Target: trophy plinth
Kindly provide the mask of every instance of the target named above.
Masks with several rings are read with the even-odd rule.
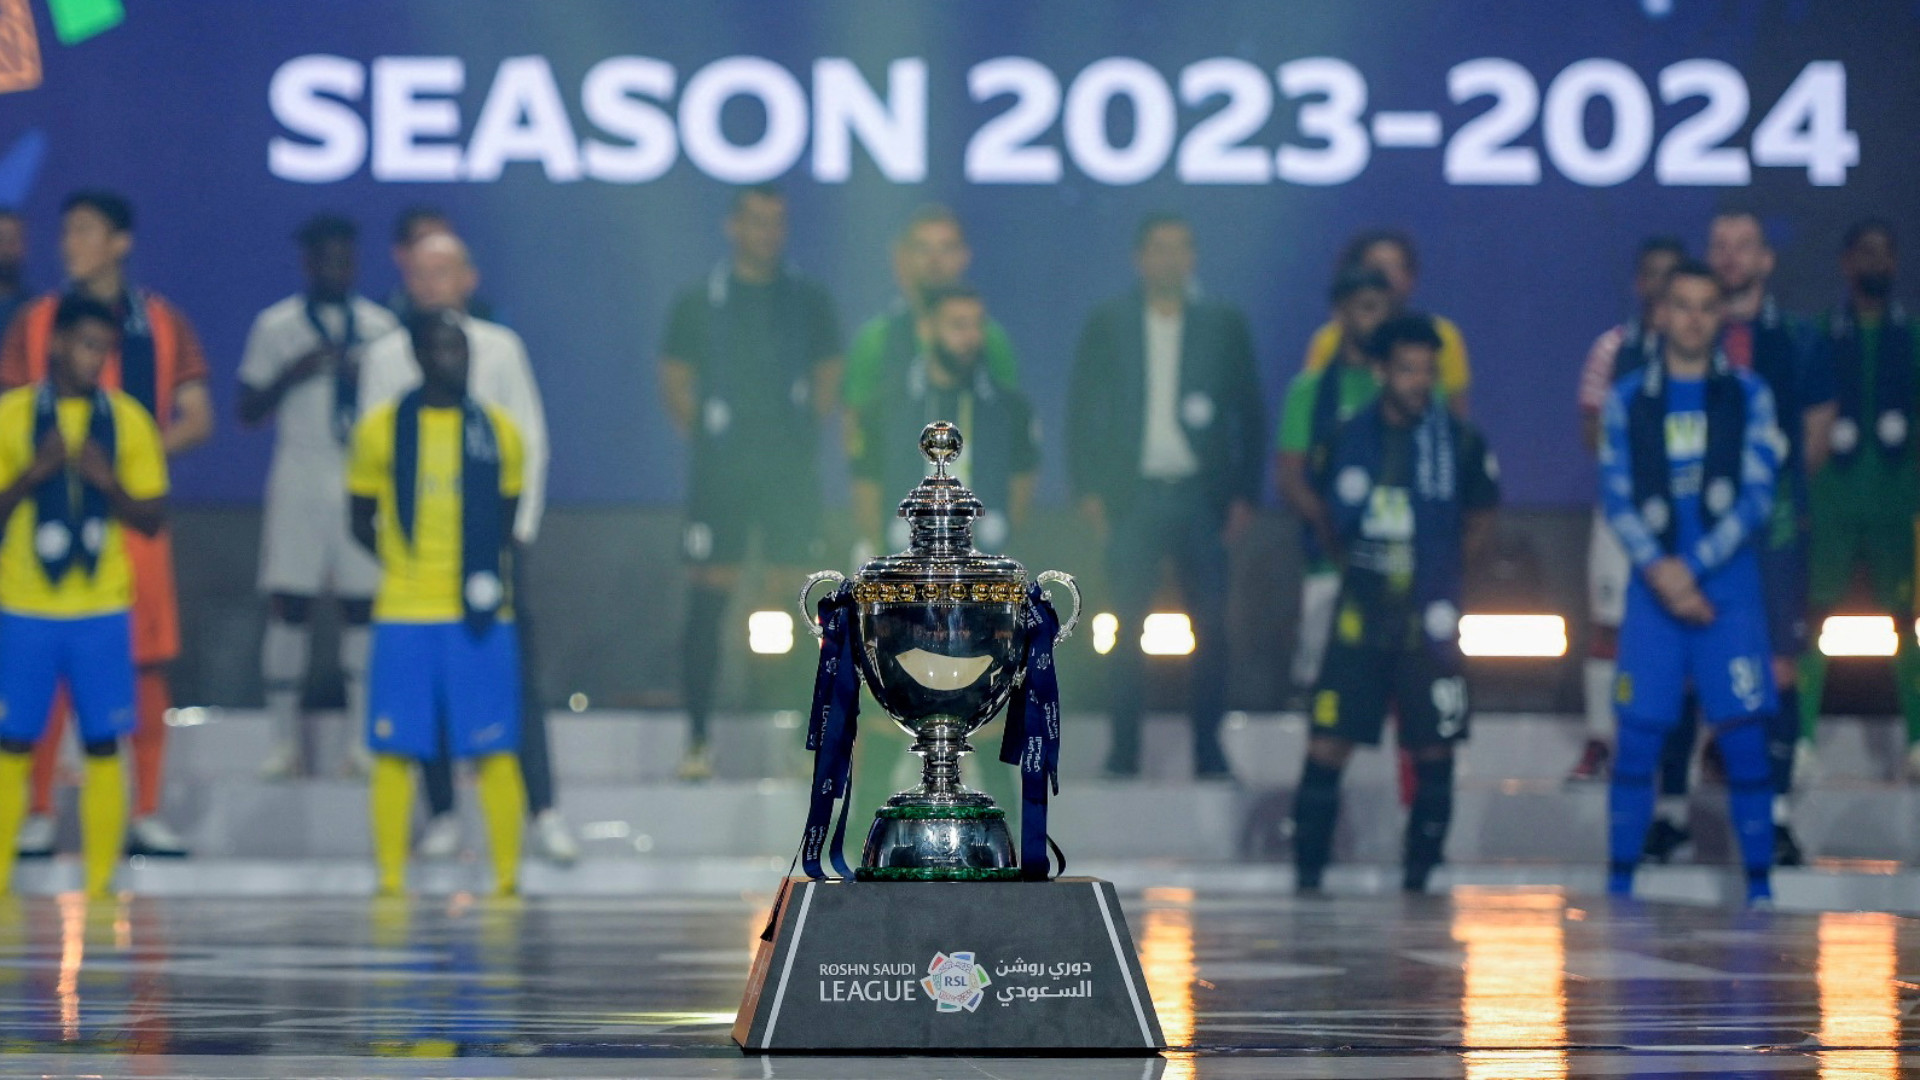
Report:
[[[915,741],[910,750],[923,758],[921,785],[891,797],[877,815],[855,876],[861,880],[926,881],[1018,880],[1021,869],[1004,813],[989,796],[967,789],[960,781],[960,759],[971,750],[966,738],[998,714],[1021,679],[1026,633],[1021,616],[1027,602],[1028,578],[1020,563],[974,549],[971,524],[984,510],[977,497],[946,470],[963,449],[962,434],[949,422],[937,422],[924,428],[919,446],[934,470],[900,505],[898,514],[910,524],[909,549],[869,561],[854,577],[860,673],[875,700]],[[1079,596],[1070,576],[1048,571],[1038,581],[1063,584],[1074,596],[1074,610],[1059,634],[1063,639],[1078,619]],[[844,582],[839,573],[823,572],[810,576],[799,601],[805,614],[812,589],[822,581]]]

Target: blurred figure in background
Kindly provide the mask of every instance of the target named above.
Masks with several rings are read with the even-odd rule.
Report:
[[[25,267],[27,256],[27,244],[24,220],[16,209],[0,206],[0,332],[10,325],[14,317],[32,294],[25,278]]]
[[[404,208],[396,218],[392,236],[391,256],[402,282],[390,295],[385,306],[401,321],[405,321],[413,309],[415,301],[407,283],[412,272],[411,255],[417,243],[428,236],[438,233],[458,237],[451,218],[438,207],[417,204]],[[493,305],[485,297],[474,295],[468,298],[466,312],[474,318],[496,323],[500,322]]]
[[[405,329],[421,371],[421,384],[397,400],[371,407],[354,431],[348,478],[352,534],[380,563],[369,686],[369,744],[377,755],[370,795],[370,820],[381,895],[404,891],[414,764],[452,755],[473,761],[500,895],[515,894],[527,800],[516,750],[520,732],[520,663],[513,613],[511,550],[525,462],[520,436],[504,409],[481,404],[468,393],[470,354],[464,318],[454,310],[415,310]]]
[[[1417,285],[1419,260],[1411,236],[1398,229],[1378,229],[1361,232],[1351,239],[1339,259],[1338,268],[1363,267],[1380,272],[1387,280],[1393,292],[1393,310],[1396,314],[1407,310]],[[1427,314],[1443,342],[1439,357],[1438,387],[1457,416],[1468,416],[1471,370],[1463,336],[1452,321],[1442,316]],[[1322,370],[1337,359],[1341,348],[1342,329],[1337,318],[1323,325],[1310,340],[1302,370],[1313,372]]]
[[[1908,630],[1914,607],[1914,515],[1920,511],[1920,468],[1916,468],[1914,425],[1920,392],[1920,340],[1903,307],[1892,298],[1897,272],[1897,243],[1890,223],[1870,218],[1848,229],[1840,254],[1840,269],[1848,290],[1845,304],[1824,318],[1821,329],[1831,351],[1838,394],[1838,412],[1831,429],[1831,457],[1811,479],[1810,601],[1814,619],[1824,619],[1843,601],[1856,571],[1864,567],[1876,612],[1890,613],[1896,624],[1898,644],[1894,662],[1896,688],[1905,723],[1907,777],[1920,781],[1920,655]],[[1800,729],[1804,758],[1810,760],[1828,666],[1817,646],[1803,653]]]
[[[930,341],[927,331],[928,299],[932,292],[962,282],[973,258],[958,216],[946,206],[931,203],[916,210],[895,242],[892,262],[901,293],[889,310],[867,321],[856,331],[847,352],[843,399],[849,410],[863,409],[896,388],[901,377],[924,353]],[[1010,388],[1018,386],[1018,366],[1009,337],[997,321],[988,316],[984,328],[982,355],[986,370],[999,385]]]
[[[1190,682],[1194,770],[1201,779],[1233,778],[1217,732],[1225,709],[1228,644],[1225,631],[1229,575],[1228,550],[1249,527],[1262,484],[1264,423],[1250,331],[1239,309],[1200,295],[1194,285],[1195,249],[1191,225],[1177,214],[1153,213],[1141,220],[1133,254],[1141,286],[1094,309],[1083,326],[1074,358],[1068,402],[1068,458],[1072,489],[1094,538],[1106,544],[1106,567],[1123,643],[1110,657],[1112,737],[1106,771],[1117,778],[1139,774],[1144,659],[1132,642],[1150,608],[1166,561],[1174,564],[1195,639]]]
[[[1725,294],[1712,269],[1684,260],[1670,272],[1662,303],[1660,357],[1617,381],[1604,408],[1600,490],[1610,522],[1635,568],[1620,632],[1615,698],[1618,709],[1617,744],[1610,791],[1609,893],[1630,895],[1655,810],[1654,772],[1669,734],[1683,723],[1687,687],[1692,686],[1724,759],[1732,819],[1746,872],[1749,904],[1768,902],[1774,846],[1769,809],[1774,794],[1766,746],[1772,714],[1777,707],[1760,560],[1771,524],[1782,442],[1768,385],[1716,348],[1726,309]]]
[[[132,205],[116,192],[76,191],[63,202],[61,252],[68,281],[64,292],[89,296],[106,304],[121,320],[120,349],[101,374],[101,385],[126,392],[157,421],[167,456],[175,457],[207,441],[214,431],[214,410],[207,382],[209,370],[198,336],[178,307],[128,279],[125,265],[135,243]],[[180,653],[180,629],[170,534],[164,528],[152,534],[136,532],[126,537],[126,549],[134,567],[133,635],[137,680],[137,723],[131,740],[135,767],[135,799],[127,840],[129,855],[185,856],[184,841],[159,815],[164,789],[166,715],[172,706],[167,667]],[[61,294],[47,294],[26,305],[9,328],[0,353],[0,385],[10,388],[36,384],[46,379],[52,326]],[[53,790],[66,708],[58,703],[35,757],[32,813],[20,834],[22,854],[51,854],[54,839]]]
[[[19,830],[26,814],[33,748],[41,741],[57,688],[64,684],[76,711],[86,760],[81,809],[85,893],[105,896],[126,837],[127,793],[118,742],[135,728],[135,674],[130,613],[137,583],[125,542],[130,531],[152,536],[162,527],[168,482],[161,437],[149,414],[128,395],[102,385],[102,372],[122,350],[123,315],[92,296],[71,293],[59,300],[49,321],[45,379],[0,397],[0,517],[6,524],[0,547],[0,893],[8,892]]]
[[[1619,626],[1624,614],[1625,596],[1632,569],[1623,548],[1607,523],[1603,506],[1596,505],[1588,550],[1589,653],[1583,665],[1583,689],[1588,741],[1568,778],[1574,781],[1605,780],[1608,774],[1615,728],[1613,693]],[[1591,345],[1581,370],[1577,397],[1582,423],[1582,439],[1597,454],[1600,447],[1601,415],[1615,380],[1644,366],[1658,351],[1657,313],[1668,273],[1687,256],[1683,242],[1673,236],[1654,236],[1642,241],[1635,259],[1632,288],[1639,307],[1633,317],[1601,334]]]
[[[565,865],[578,857],[578,845],[557,806],[544,697],[541,690],[533,608],[528,589],[530,548],[536,543],[545,508],[545,494],[550,450],[543,402],[525,344],[513,330],[472,315],[466,308],[480,280],[465,244],[450,232],[425,233],[408,256],[406,287],[413,311],[451,313],[466,339],[469,361],[466,391],[480,404],[502,410],[513,423],[525,457],[521,492],[509,542],[521,708],[519,754],[537,850],[542,857]],[[410,335],[393,332],[372,343],[366,351],[361,378],[362,403],[365,409],[398,399],[421,384],[423,373]],[[445,753],[426,758],[423,767],[429,814],[417,851],[424,858],[451,858],[462,846],[460,819],[454,810],[453,756]]]
[[[372,763],[364,745],[365,694],[372,602],[379,579],[379,565],[350,536],[344,485],[347,447],[361,408],[361,363],[366,344],[397,328],[392,313],[355,292],[357,229],[350,220],[322,213],[308,220],[296,235],[306,279],[304,291],[277,302],[256,316],[241,363],[239,415],[248,426],[275,420],[276,441],[265,501],[259,588],[268,597],[269,613],[261,648],[262,678],[277,741],[261,772],[272,780],[307,772],[300,718],[311,648],[311,610],[320,595],[331,592],[341,608],[339,663],[345,683],[351,767],[364,776]]]
[[[1291,670],[1294,687],[1305,693],[1318,679],[1340,581],[1331,515],[1323,498],[1328,460],[1340,426],[1372,402],[1379,394],[1378,367],[1369,351],[1374,333],[1387,318],[1394,304],[1390,283],[1381,272],[1359,265],[1341,268],[1331,289],[1331,302],[1340,331],[1336,360],[1323,369],[1302,371],[1288,386],[1277,436],[1276,478],[1281,497],[1301,517],[1305,569],[1301,585],[1299,635]]]
[[[977,495],[985,511],[972,525],[975,547],[992,554],[1009,554],[1028,518],[1041,458],[1036,421],[1024,395],[1000,382],[988,368],[985,353],[989,318],[983,298],[973,287],[958,283],[929,290],[926,297],[927,346],[909,369],[899,390],[850,413],[854,506],[862,538],[878,550],[899,551],[909,547],[907,522],[892,512],[930,471],[918,443],[923,426],[938,419],[956,423],[964,440],[963,451],[948,471]],[[867,822],[887,797],[904,785],[894,775],[913,758],[905,753],[908,738],[896,724],[872,724],[856,745],[855,797],[861,801],[853,820]],[[998,767],[989,754],[983,768],[968,767],[968,782],[986,791],[1002,808],[1018,808],[1020,801],[1013,771]]]
[[[825,288],[783,262],[788,230],[786,198],[776,187],[765,185],[739,189],[724,224],[731,252],[704,279],[684,289],[673,303],[657,366],[663,396],[674,424],[692,446],[683,547],[690,574],[681,682],[689,720],[689,743],[678,774],[687,781],[705,780],[713,774],[708,728],[723,649],[724,616],[756,537],[768,579],[785,587],[825,559],[816,453],[819,425],[835,409],[842,364],[838,315]]]

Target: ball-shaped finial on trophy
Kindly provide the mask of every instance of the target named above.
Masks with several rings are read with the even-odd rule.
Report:
[[[964,445],[962,434],[954,424],[946,421],[937,421],[926,425],[920,437],[919,446],[923,454],[936,468],[936,475],[945,476],[948,464],[958,457]]]

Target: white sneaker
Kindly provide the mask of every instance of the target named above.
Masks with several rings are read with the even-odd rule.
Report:
[[[129,825],[126,852],[129,856],[137,855],[174,858],[185,857],[188,853],[184,840],[166,823],[154,815],[134,819]]]
[[[463,832],[461,822],[456,813],[449,812],[431,817],[423,830],[415,849],[416,854],[423,859],[445,860],[458,857],[463,845]]]
[[[375,755],[362,743],[355,742],[349,745],[346,755],[345,769],[349,779],[362,780],[372,777]]]
[[[576,862],[580,854],[579,846],[561,813],[555,808],[548,808],[535,816],[533,830],[536,850],[542,858],[557,865],[568,866]]]
[[[697,749],[689,750],[678,766],[676,775],[682,782],[703,782],[711,779],[714,774],[711,752],[703,747]]]
[[[16,839],[16,852],[21,857],[48,857],[53,854],[56,840],[57,820],[51,815],[32,814],[24,820]]]
[[[1920,782],[1920,741],[1909,745],[1906,760],[1906,766],[1907,778],[1911,781]]]
[[[298,748],[290,743],[282,743],[277,745],[260,766],[259,772],[261,779],[269,781],[282,781],[295,778],[300,772],[300,754]]]
[[[1817,784],[1820,778],[1820,768],[1814,744],[1809,740],[1802,739],[1795,742],[1792,766],[1792,782],[1796,791]]]

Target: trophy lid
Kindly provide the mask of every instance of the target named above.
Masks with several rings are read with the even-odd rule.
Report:
[[[918,446],[934,470],[899,504],[898,516],[908,521],[911,537],[908,550],[870,561],[859,573],[862,580],[926,578],[1024,581],[1024,567],[1012,560],[982,553],[973,548],[973,523],[985,510],[973,492],[947,471],[964,449],[964,439],[956,424],[939,420],[924,427]]]

